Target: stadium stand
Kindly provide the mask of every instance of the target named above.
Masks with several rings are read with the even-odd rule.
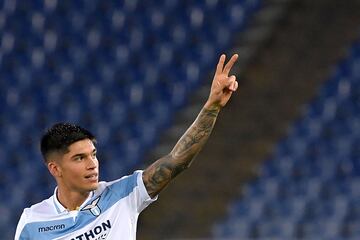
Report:
[[[273,155],[261,167],[258,178],[246,186],[242,199],[234,201],[229,207],[227,218],[213,227],[213,236],[217,239],[360,239],[360,230],[359,197],[360,192],[359,183],[360,168],[359,159],[359,149],[360,126],[359,122],[360,70],[360,42],[356,42],[349,51],[349,56],[339,64],[330,78],[322,87],[315,99],[306,106],[306,110],[301,119],[294,123],[287,137],[279,142]]]
[[[68,121],[80,124],[90,129],[98,136],[102,179],[113,179],[127,173],[141,162],[143,154],[155,144],[159,132],[169,126],[173,113],[186,103],[184,98],[197,87],[201,76],[208,72],[213,65],[218,53],[229,47],[231,43],[230,32],[234,30],[241,31],[248,17],[259,6],[260,0],[221,1],[213,0],[189,1],[146,1],[146,5],[138,0],[110,1],[33,0],[29,1],[2,0],[0,6],[0,117],[0,199],[0,229],[3,239],[12,239],[15,227],[22,209],[52,194],[54,183],[40,159],[38,141],[43,130],[58,121]]]

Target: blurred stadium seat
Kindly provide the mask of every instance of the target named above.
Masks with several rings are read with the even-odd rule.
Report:
[[[279,142],[273,156],[261,166],[259,178],[246,186],[242,199],[234,202],[229,208],[229,214],[226,220],[214,226],[213,231],[215,238],[224,239],[254,239],[356,239],[360,238],[360,216],[359,212],[360,200],[360,156],[359,152],[360,124],[360,42],[356,42],[352,47],[348,58],[341,62],[332,76],[322,87],[318,95],[307,107],[305,114],[294,124],[286,139]]]

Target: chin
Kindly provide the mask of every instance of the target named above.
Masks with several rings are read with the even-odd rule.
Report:
[[[98,188],[99,184],[100,183],[96,183],[92,184],[89,188],[90,188],[90,191],[96,190]]]
[[[99,185],[99,183],[93,183],[91,184],[86,185],[88,186],[84,186],[84,189],[86,189],[86,191],[92,191],[97,189]]]

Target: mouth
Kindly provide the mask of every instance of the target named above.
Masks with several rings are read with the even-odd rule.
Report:
[[[98,174],[97,173],[93,173],[93,174],[86,175],[85,178],[86,179],[90,181],[97,181],[98,179]]]

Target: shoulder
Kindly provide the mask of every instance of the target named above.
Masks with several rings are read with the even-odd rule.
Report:
[[[24,209],[23,214],[27,219],[30,219],[34,217],[39,217],[47,215],[56,213],[54,203],[53,196],[50,197],[29,207]]]
[[[29,207],[24,209],[17,225],[15,239],[18,239],[23,231],[24,227],[28,224],[33,222],[40,221],[47,218],[52,215],[54,215],[54,207],[52,197],[49,198],[44,200]]]
[[[28,209],[34,212],[41,214],[52,212],[53,212],[54,208],[54,200],[52,195],[51,197],[33,205]]]
[[[105,188],[102,194],[106,196],[105,199],[113,204],[120,201],[124,202],[125,201],[128,206],[136,212],[139,213],[152,202],[156,200],[157,196],[153,198],[149,195],[145,187],[143,180],[143,170],[136,170],[133,174],[126,176],[114,181],[102,183],[100,188]]]
[[[141,183],[142,183],[142,170],[138,170],[133,173],[134,174],[124,176],[116,180],[108,182],[100,182],[97,190],[95,190],[95,195],[100,195],[104,193],[104,191],[107,191],[115,193],[120,197],[124,197],[128,195],[132,192],[133,192],[136,187]]]

